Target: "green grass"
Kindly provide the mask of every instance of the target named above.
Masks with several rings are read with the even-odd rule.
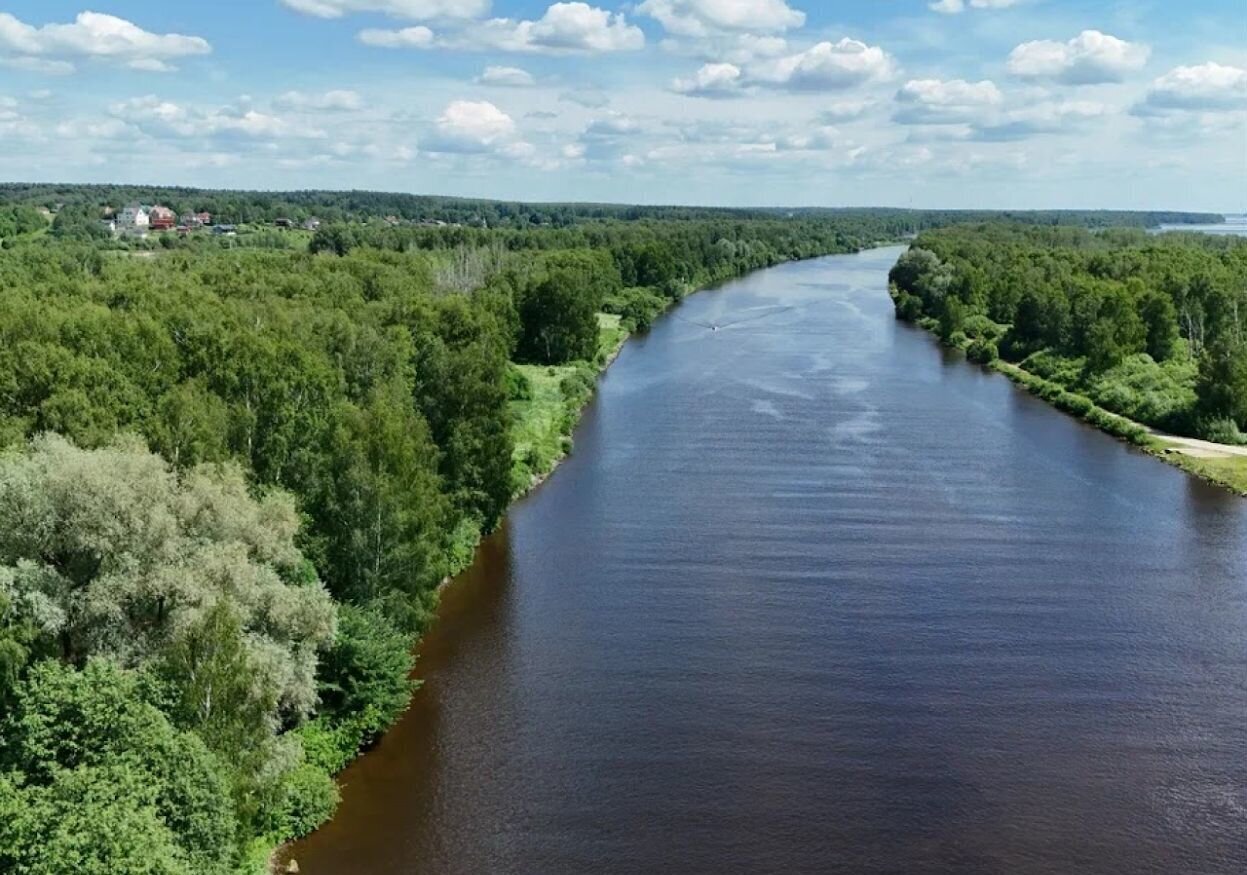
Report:
[[[525,492],[547,475],[571,449],[571,436],[583,408],[591,398],[596,377],[613,359],[628,337],[618,315],[599,314],[599,350],[594,362],[576,362],[560,366],[516,365],[528,382],[529,398],[511,402],[515,449],[513,456],[513,487],[517,494]]]
[[[1151,452],[1169,463],[1205,480],[1231,490],[1243,496],[1247,496],[1247,456],[1231,456],[1223,458],[1200,458],[1174,451],[1178,446],[1156,438],[1147,449]]]

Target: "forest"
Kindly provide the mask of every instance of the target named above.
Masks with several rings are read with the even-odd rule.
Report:
[[[333,774],[395,721],[412,694],[413,643],[432,618],[440,582],[463,566],[511,501],[554,463],[610,349],[694,288],[789,259],[853,250],[871,238],[848,236],[844,223],[732,219],[610,221],[580,228],[489,231],[328,225],[302,250],[209,247],[137,252],[45,233],[30,233],[0,253],[0,565],[0,872],[62,871],[158,873],[259,871],[271,847],[323,823],[337,803]]]
[[[945,228],[921,234],[890,275],[898,318],[922,323],[978,362],[1005,361],[1073,396],[1074,407],[1088,402],[1133,421],[1174,433],[1231,444],[1242,444],[1247,415],[1247,239],[1185,233],[1148,234],[1137,230],[1103,230],[991,224]]]
[[[887,211],[776,211],[538,205],[357,193],[267,194],[108,187],[10,185],[0,189],[0,851],[0,872],[219,873],[262,871],[270,849],[323,823],[337,804],[333,775],[402,714],[414,689],[412,648],[436,609],[439,584],[468,563],[481,536],[569,447],[571,430],[600,369],[620,342],[695,289],[783,261],[848,251],[966,218],[962,213]],[[1045,356],[1055,369],[1085,360],[1095,374],[1129,366],[1184,387],[1166,411],[1205,433],[1244,419],[1224,398],[1222,370],[1244,369],[1238,323],[1217,297],[1243,275],[1243,249],[1118,232],[1098,236],[1072,227],[1206,220],[1195,214],[1052,213],[1025,216],[1048,227],[1026,230],[1009,214],[995,230],[926,232],[894,276],[910,316],[933,314],[1014,357]],[[101,206],[142,198],[252,223],[316,213],[326,221],[316,233],[265,231],[248,244],[164,234],[145,241],[114,240],[98,231]],[[1095,296],[1095,329],[1076,328],[1088,306],[1068,298],[1064,282]],[[1127,310],[1144,325],[1109,331]]]
[[[1210,224],[1224,221],[1222,215],[1182,212],[1076,211],[1021,211],[919,210],[865,208],[719,208],[578,203],[531,203],[365,191],[299,191],[291,192],[225,191],[163,186],[0,183],[0,206],[40,207],[94,222],[103,207],[119,208],[130,202],[163,203],[178,212],[206,211],[225,223],[271,223],[281,218],[299,221],[314,217],[332,223],[356,223],[394,218],[407,222],[443,222],[477,227],[525,229],[536,227],[562,227],[605,220],[634,221],[646,219],[673,221],[807,218],[839,222],[853,233],[876,241],[959,222],[1007,220],[1091,227],[1152,227],[1162,224]]]

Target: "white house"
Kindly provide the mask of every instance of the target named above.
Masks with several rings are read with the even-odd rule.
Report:
[[[144,234],[150,229],[150,217],[148,211],[140,205],[134,204],[126,207],[119,213],[116,219],[116,227],[121,233]]]

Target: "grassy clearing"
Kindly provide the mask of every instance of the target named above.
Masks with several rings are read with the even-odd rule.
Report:
[[[584,407],[593,396],[597,376],[614,358],[629,335],[617,315],[599,314],[599,348],[594,362],[582,361],[559,366],[514,365],[520,377],[518,396],[511,403],[515,444],[512,471],[515,494],[523,494],[541,481],[572,448],[571,435]]]
[[[1212,483],[1222,486],[1243,496],[1247,496],[1247,456],[1230,456],[1218,458],[1199,458],[1179,451],[1179,446],[1163,440],[1157,439],[1148,447],[1149,451],[1173,465]]]

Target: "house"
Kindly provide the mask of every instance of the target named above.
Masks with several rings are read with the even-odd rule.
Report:
[[[212,226],[212,214],[207,212],[197,212],[193,213],[185,213],[180,216],[180,224],[184,226],[189,230],[195,230]]]
[[[308,231],[315,231],[319,230],[321,222],[317,217],[310,217],[304,221],[302,227]]]
[[[288,229],[293,227],[293,222],[288,218],[277,218],[274,225],[279,228]]]
[[[162,231],[171,230],[177,225],[176,215],[173,210],[163,206],[158,205],[151,208],[150,212],[148,213],[150,229],[154,231]]]
[[[214,234],[225,236],[236,236],[237,232],[236,226],[232,224],[218,224],[213,228]]]
[[[138,204],[127,205],[116,217],[116,229],[122,233],[137,235],[145,235],[150,227],[150,217],[148,211],[142,206]]]

